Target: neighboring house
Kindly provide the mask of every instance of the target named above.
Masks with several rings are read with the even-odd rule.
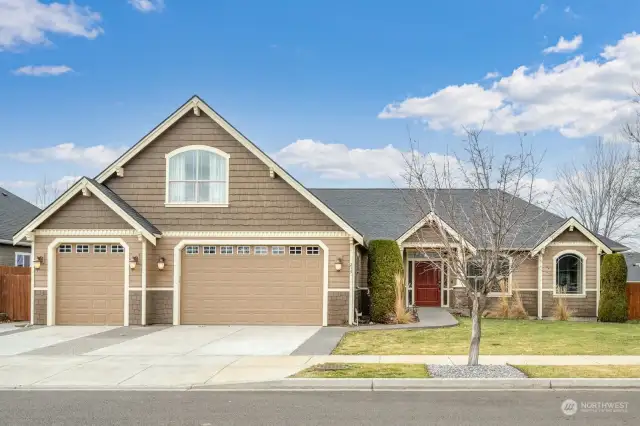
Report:
[[[640,253],[630,251],[624,253],[627,266],[627,295],[629,307],[629,320],[636,320],[640,319]]]
[[[367,280],[366,242],[378,238],[396,239],[401,246],[407,268],[408,294],[411,304],[456,307],[462,290],[440,274],[419,274],[425,261],[416,250],[419,245],[429,249],[428,222],[405,209],[399,190],[308,190],[201,100],[194,96],[94,179],[82,178],[14,236],[14,242],[27,238],[34,243],[32,321],[37,324],[260,324],[331,325],[351,323]],[[531,315],[548,316],[554,297],[566,297],[579,315],[595,316],[597,307],[600,255],[627,248],[589,232],[574,219],[566,220],[550,214],[554,224],[543,243],[531,249],[532,257],[510,282],[517,281]],[[571,294],[556,296],[554,281],[557,275],[570,284]]]
[[[3,188],[0,187],[0,266],[31,266],[31,243],[26,241],[18,241],[14,247],[13,240],[13,235],[23,227],[39,213],[40,209]]]

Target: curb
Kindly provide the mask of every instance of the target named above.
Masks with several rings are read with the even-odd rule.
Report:
[[[286,379],[281,381],[194,386],[190,390],[280,390],[284,391],[305,390],[343,390],[366,391],[410,390],[486,390],[581,389],[600,389],[604,388],[619,389],[640,389],[640,379],[545,379],[541,378],[505,379],[448,379],[431,378],[427,379]]]

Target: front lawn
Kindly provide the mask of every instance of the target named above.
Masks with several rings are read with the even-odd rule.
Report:
[[[481,355],[640,355],[640,325],[627,323],[623,324],[583,322],[482,319]],[[380,330],[360,331],[347,333],[332,354],[351,355],[467,355],[471,329],[471,321],[467,318],[459,318],[460,325],[454,327],[435,329],[407,330]]]
[[[545,366],[519,365],[513,365],[531,378],[640,378],[640,365],[597,365]]]
[[[426,366],[423,364],[358,364],[328,363],[312,366],[293,375],[294,378],[428,378],[429,376]]]

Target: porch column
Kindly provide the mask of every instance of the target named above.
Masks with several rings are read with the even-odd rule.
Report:
[[[543,306],[542,302],[543,294],[542,288],[543,282],[543,254],[539,252],[538,257],[538,276],[537,280],[538,290],[537,306],[538,310],[538,319],[542,319],[543,310]]]

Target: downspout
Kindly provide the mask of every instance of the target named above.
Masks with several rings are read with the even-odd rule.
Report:
[[[354,325],[354,313],[355,305],[354,307],[355,299],[354,295],[355,289],[355,246],[356,244],[351,236],[350,241],[350,248],[349,279],[349,312],[348,319],[349,325]]]

